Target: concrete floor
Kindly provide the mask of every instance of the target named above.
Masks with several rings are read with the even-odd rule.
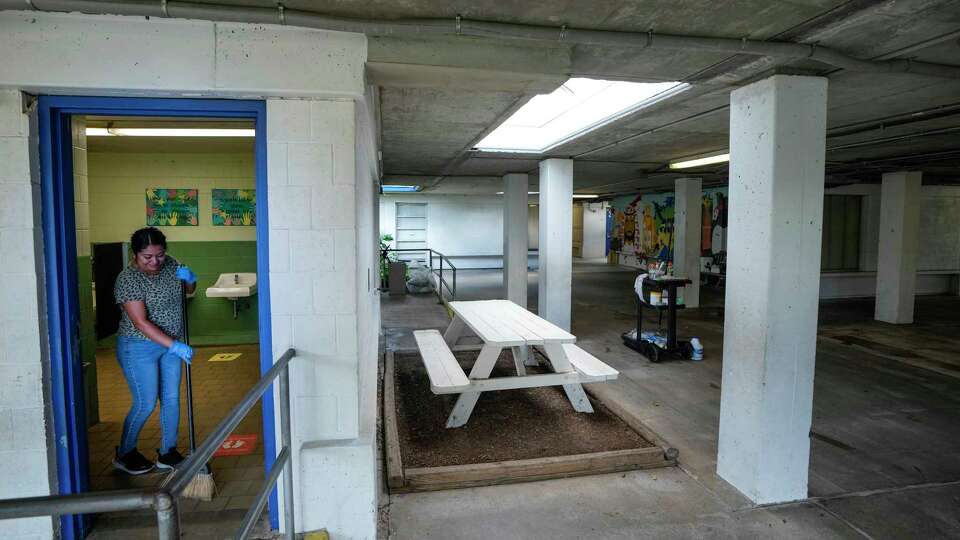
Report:
[[[678,361],[653,364],[621,344],[620,334],[633,326],[635,307],[631,287],[635,272],[598,265],[576,264],[573,279],[573,331],[580,345],[621,371],[619,380],[602,385],[603,394],[624,404],[680,451],[681,468],[419,494],[396,495],[389,498],[390,538],[874,538],[960,538],[960,354],[960,297],[918,298],[917,323],[902,328],[872,321],[873,300],[832,301],[821,303],[812,431],[809,499],[799,503],[757,508],[715,474],[722,359],[722,289],[703,289],[706,308],[680,312],[679,335],[700,337],[706,349],[703,362]],[[409,296],[383,299],[383,320],[388,348],[412,347],[410,328],[443,328],[448,320],[434,298]],[[500,296],[500,271],[465,271],[458,274],[458,299],[494,298]],[[536,274],[531,272],[531,308],[536,308]],[[643,324],[657,324],[651,315]]]

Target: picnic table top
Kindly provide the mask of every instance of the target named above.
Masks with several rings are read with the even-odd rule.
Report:
[[[485,342],[505,346],[540,345],[552,343],[576,343],[576,337],[559,327],[508,300],[487,300],[483,301],[454,301],[449,304],[454,313]]]

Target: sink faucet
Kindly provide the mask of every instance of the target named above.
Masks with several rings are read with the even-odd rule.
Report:
[[[239,284],[239,276],[240,275],[236,274],[234,276],[234,282],[235,284]]]

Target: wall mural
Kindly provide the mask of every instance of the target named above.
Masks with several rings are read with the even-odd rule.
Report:
[[[255,190],[251,189],[246,190],[236,189],[212,189],[212,221],[214,226],[256,226],[256,203]]]
[[[198,226],[198,189],[181,189],[147,188],[146,193],[146,226]]]
[[[612,200],[610,208],[612,225],[610,229],[609,245],[612,251],[634,255],[642,259],[672,260],[674,236],[674,214],[675,198],[673,193],[664,193],[619,197]],[[708,258],[726,251],[727,206],[727,188],[715,188],[703,190],[701,255]]]

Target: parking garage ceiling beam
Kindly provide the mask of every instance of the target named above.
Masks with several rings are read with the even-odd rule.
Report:
[[[433,18],[392,20],[356,19],[327,16],[314,12],[286,9],[280,4],[275,8],[217,5],[162,0],[155,3],[113,2],[97,0],[0,0],[0,10],[21,10],[28,8],[39,11],[79,12],[94,14],[129,15],[286,25],[330,30],[362,33],[372,36],[470,36],[498,39],[608,46],[641,49],[669,49],[741,54],[798,60],[811,60],[846,70],[877,73],[907,73],[960,80],[960,66],[897,59],[881,60],[860,59],[814,43],[777,42],[738,38],[661,34],[653,32],[625,32],[554,26],[479,21],[460,18],[450,19]]]

